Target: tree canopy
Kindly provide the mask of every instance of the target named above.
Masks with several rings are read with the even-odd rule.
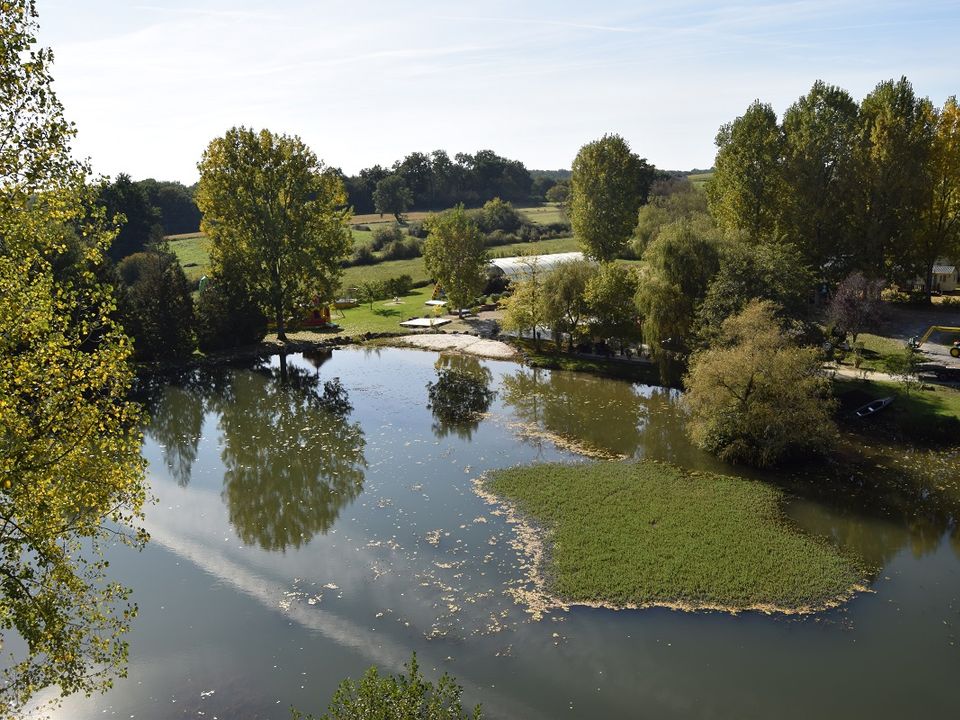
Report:
[[[275,324],[279,338],[284,341],[287,320],[314,298],[327,302],[334,297],[341,272],[340,262],[352,248],[344,186],[338,175],[328,171],[299,137],[238,127],[211,142],[198,165],[201,175],[196,199],[203,214],[202,227],[212,241],[211,261],[216,275],[233,274],[242,278],[242,283]]]
[[[750,301],[742,312],[724,320],[720,336],[714,345],[693,355],[684,383],[686,390],[684,401],[690,414],[686,430],[696,444],[725,461],[766,467],[801,453],[820,452],[830,447],[836,435],[828,379],[824,376],[818,350],[797,347],[778,319],[776,307],[768,301]]]
[[[101,549],[109,539],[140,545],[146,537],[137,527],[145,494],[137,408],[127,398],[131,380],[129,343],[114,319],[111,290],[96,279],[102,274],[103,255],[114,236],[89,180],[88,168],[69,157],[69,142],[75,133],[51,87],[50,51],[36,48],[37,14],[32,0],[6,3],[0,18],[0,248],[0,421],[0,442],[0,636],[20,637],[23,646],[7,660],[0,692],[0,715],[13,717],[39,690],[56,685],[63,694],[109,689],[114,676],[125,672],[127,645],[123,638],[135,613],[128,590],[108,579]]]
[[[570,216],[574,235],[581,243],[587,255],[601,261],[612,261],[623,250],[635,227],[639,206],[646,201],[648,191],[654,177],[654,168],[633,153],[625,140],[615,133],[582,146],[573,163],[570,191]]]
[[[485,285],[487,257],[482,234],[476,224],[461,205],[451,210],[431,217],[427,222],[428,235],[423,248],[423,256],[427,270],[444,291],[451,305],[459,310],[472,306]]]
[[[378,214],[392,214],[398,223],[403,221],[403,215],[413,203],[413,194],[406,184],[402,176],[398,174],[391,174],[377,182],[373,194],[374,205]]]

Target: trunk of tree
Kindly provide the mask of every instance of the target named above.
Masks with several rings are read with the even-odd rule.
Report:
[[[287,342],[287,338],[285,334],[285,327],[282,309],[278,308],[275,308],[275,318],[277,329],[277,336],[279,341]]]
[[[927,263],[926,274],[926,296],[927,304],[932,304],[932,293],[933,271],[935,260]]]

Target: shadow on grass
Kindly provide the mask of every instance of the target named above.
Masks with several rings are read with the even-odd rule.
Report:
[[[399,309],[395,309],[380,307],[373,310],[373,314],[386,318],[395,317],[399,317],[401,314]]]

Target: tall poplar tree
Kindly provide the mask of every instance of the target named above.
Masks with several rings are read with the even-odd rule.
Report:
[[[757,101],[751,104],[743,116],[721,127],[715,141],[718,148],[713,176],[707,185],[709,208],[721,229],[740,232],[750,240],[755,242],[771,235],[776,227],[778,204],[783,194],[782,157],[783,140],[776,114],[770,105]]]
[[[632,152],[628,144],[620,135],[612,134],[582,146],[573,163],[570,187],[570,218],[574,235],[580,242],[586,254],[599,261],[612,261],[624,249],[635,227],[639,208],[646,200],[656,170]]]
[[[853,232],[857,210],[855,203],[858,179],[854,152],[858,129],[858,106],[846,91],[818,80],[808,93],[788,108],[783,117],[783,165],[784,191],[778,204],[779,229],[786,238],[800,250],[806,262],[816,270],[817,277],[837,281],[847,273],[855,255],[856,236]]]
[[[915,250],[929,300],[932,290],[932,270],[938,259],[948,258],[960,263],[960,111],[955,97],[949,97],[935,117],[935,133],[928,170],[929,191],[921,212],[919,228],[917,232]]]
[[[108,228],[88,181],[88,168],[70,158],[69,143],[75,133],[51,87],[51,51],[36,48],[37,16],[33,0],[3,3],[0,19],[0,243],[0,617],[0,640],[12,639],[0,689],[0,717],[13,717],[42,688],[57,686],[62,693],[105,691],[116,674],[124,674],[127,646],[123,638],[135,612],[126,589],[108,579],[101,549],[109,539],[140,545],[146,536],[136,528],[145,494],[137,408],[126,399],[131,381],[129,341],[112,319],[112,291],[97,281],[104,253],[117,230]]]

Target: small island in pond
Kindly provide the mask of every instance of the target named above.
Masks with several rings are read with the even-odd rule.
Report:
[[[855,559],[844,555],[828,542],[810,537],[792,526],[779,507],[784,493],[770,485],[746,479],[685,469],[663,462],[646,460],[637,462],[602,462],[521,466],[493,472],[482,480],[479,491],[492,501],[495,497],[520,512],[529,531],[520,534],[535,539],[535,582],[560,605],[577,604],[617,608],[660,606],[686,610],[759,611],[790,613],[808,613],[832,607],[865,589],[868,571]]]

